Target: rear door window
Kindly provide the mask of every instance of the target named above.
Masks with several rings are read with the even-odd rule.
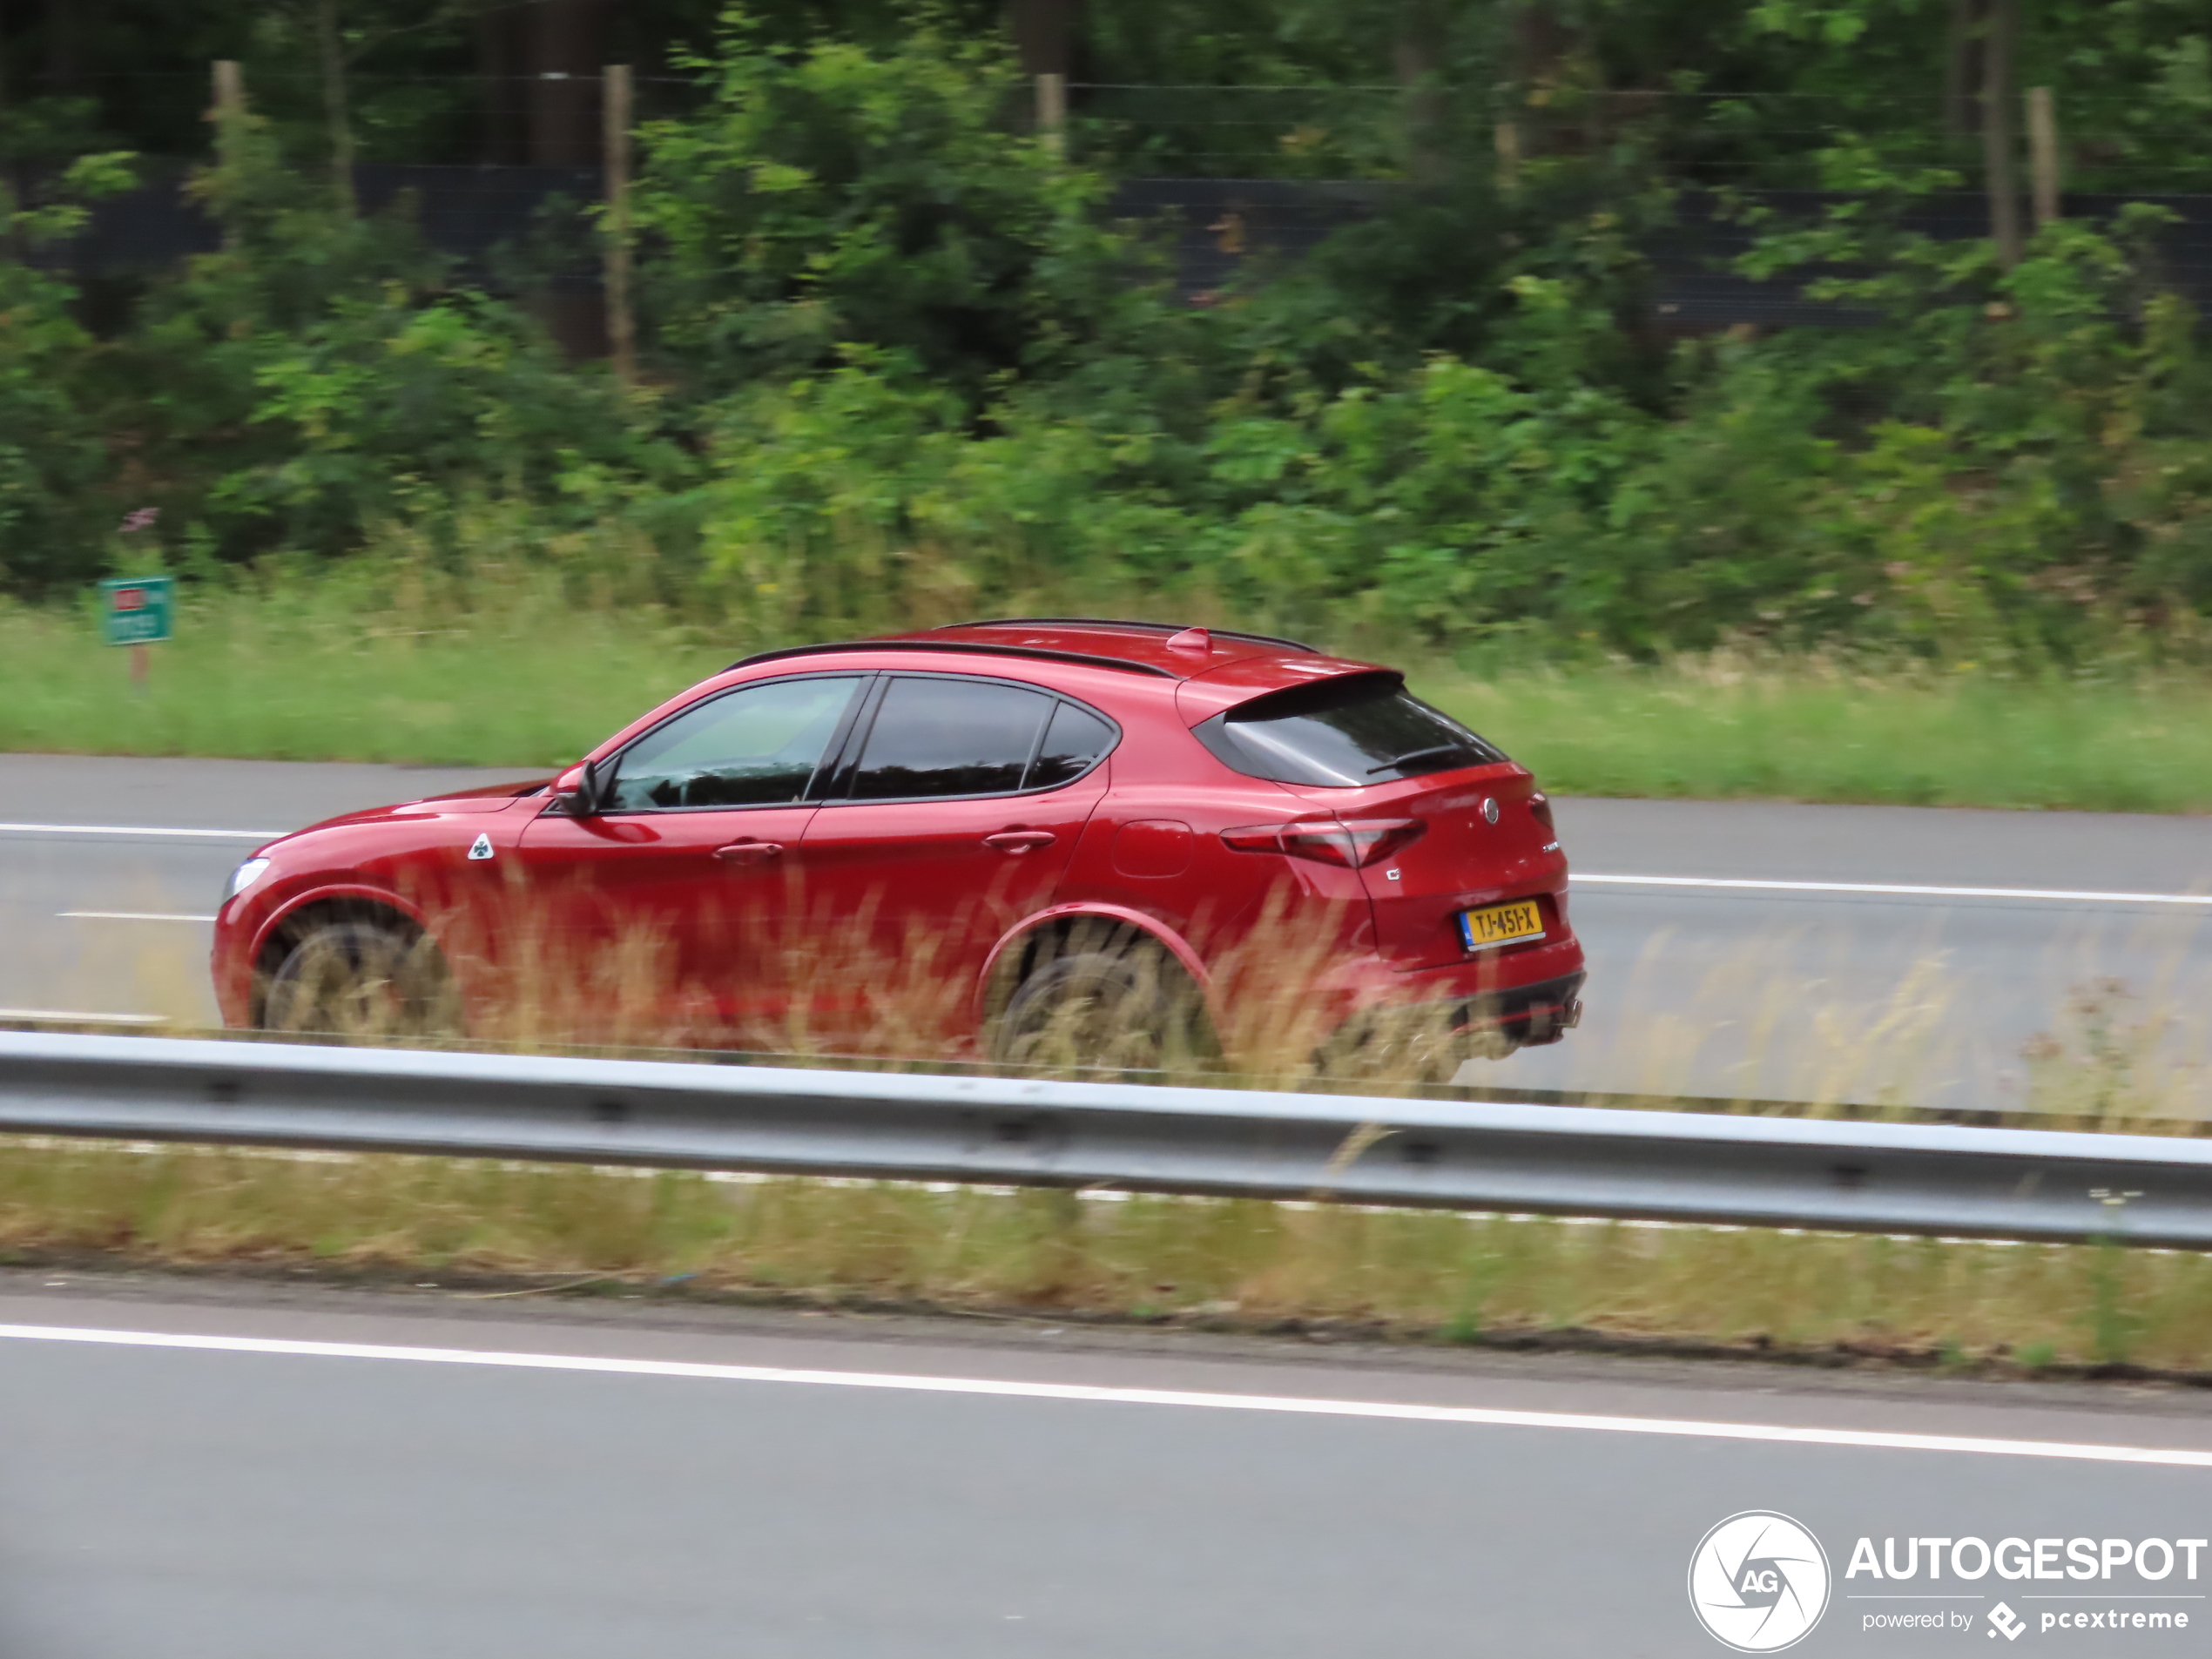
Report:
[[[888,799],[1010,793],[1020,791],[1056,700],[1042,692],[1003,683],[934,677],[894,677],[887,685],[853,775],[851,799]]]
[[[1352,787],[1501,761],[1504,753],[1445,714],[1408,694],[1397,677],[1370,673],[1291,688],[1238,706],[1201,724],[1193,732],[1218,759],[1245,775],[1296,785]]]
[[[858,676],[822,676],[782,680],[746,686],[696,704],[655,728],[620,753],[605,809],[622,812],[776,805],[802,800],[863,680]]]

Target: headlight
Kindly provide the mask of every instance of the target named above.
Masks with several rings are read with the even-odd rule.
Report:
[[[270,860],[263,857],[255,857],[244,861],[232,873],[224,897],[226,901],[240,894],[253,884],[269,866]]]

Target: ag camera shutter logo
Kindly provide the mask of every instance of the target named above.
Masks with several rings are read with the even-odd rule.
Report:
[[[1811,1531],[1791,1518],[1773,1512],[1747,1511],[1728,1517],[1710,1530],[1694,1550],[1688,1578],[1692,1610],[1709,1634],[1730,1649],[1744,1653],[1771,1654],[1795,1645],[1815,1628],[1829,1603],[1832,1575],[1824,1550]]]

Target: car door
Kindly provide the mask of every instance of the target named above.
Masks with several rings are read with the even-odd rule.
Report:
[[[806,943],[791,931],[804,880],[799,853],[824,770],[847,732],[870,676],[819,674],[754,682],[700,699],[649,730],[603,764],[601,810],[585,818],[549,809],[521,837],[523,898],[539,935],[536,961],[522,966],[550,1003],[573,1008],[569,1023],[583,1032],[615,1028],[629,1042],[707,1041],[775,1046],[788,1034],[792,955]]]
[[[810,995],[819,1021],[849,1043],[893,1050],[968,1033],[976,982],[993,945],[1022,919],[1048,906],[1107,779],[1101,762],[1120,734],[1099,712],[1035,686],[953,674],[887,674],[873,690],[802,844],[810,927],[825,941],[824,968],[833,977]]]

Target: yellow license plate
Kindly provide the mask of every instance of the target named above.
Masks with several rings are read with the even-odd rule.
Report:
[[[1473,951],[1512,942],[1543,938],[1544,929],[1537,901],[1530,900],[1460,913],[1459,921],[1465,948]]]

